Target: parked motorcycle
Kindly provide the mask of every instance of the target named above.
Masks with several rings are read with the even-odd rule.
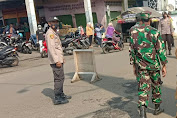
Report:
[[[124,44],[120,33],[115,33],[115,37],[119,39],[117,42],[116,44],[116,42],[109,38],[104,38],[102,42],[102,49],[104,54],[108,53],[112,50],[118,50],[122,51],[124,48]],[[118,47],[116,46],[117,44],[118,42]]]
[[[44,39],[43,44],[41,55],[42,58],[48,57],[48,52],[46,40],[45,41]]]
[[[11,67],[15,66],[18,66],[19,62],[18,55],[15,49],[13,48],[15,47],[8,46],[4,47],[1,51],[0,49],[0,65],[4,66],[2,65],[13,66]]]
[[[86,45],[86,49],[88,49],[90,45],[89,38],[86,36],[82,36],[82,38],[84,41]]]
[[[0,50],[1,50],[5,47],[8,45],[4,42],[1,42],[0,40]]]
[[[98,44],[97,35],[98,34],[94,33],[94,40],[95,44],[99,45]]]
[[[36,35],[31,35],[29,39],[30,44],[31,42],[32,50],[37,51],[41,50],[40,49],[40,46],[37,40]]]
[[[17,39],[14,44],[14,46],[18,52],[21,52],[27,54],[32,54],[32,48],[31,43],[27,41],[23,41],[23,39]]]
[[[11,38],[12,35],[10,34],[2,34],[0,37],[0,41],[6,43],[7,45],[11,45],[13,41]]]
[[[60,41],[62,42],[63,52],[66,54],[72,55],[73,54],[73,50],[78,48],[75,46],[77,45],[74,38],[65,38],[67,39]]]

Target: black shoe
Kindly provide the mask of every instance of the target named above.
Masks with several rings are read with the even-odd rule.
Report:
[[[53,103],[54,101],[54,105],[65,104],[70,102],[68,100],[63,98],[60,96],[55,96]]]
[[[169,50],[169,55],[172,55],[171,50]]]
[[[61,96],[62,98],[67,99],[71,99],[72,97],[73,96],[68,96],[63,93]]]
[[[175,47],[174,43],[173,45],[172,43],[172,47]]]
[[[146,111],[146,106],[140,106],[140,118],[147,118]]]
[[[160,108],[160,104],[155,104],[155,106],[154,115],[158,115],[163,112],[165,112],[163,111],[165,110]]]

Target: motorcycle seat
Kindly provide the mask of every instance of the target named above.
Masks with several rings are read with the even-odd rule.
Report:
[[[62,45],[63,44],[68,42],[72,40],[72,38],[66,38],[65,40],[61,40]]]
[[[7,46],[1,50],[0,51],[0,55],[4,55],[2,54],[8,51],[15,49],[14,48],[10,46]]]

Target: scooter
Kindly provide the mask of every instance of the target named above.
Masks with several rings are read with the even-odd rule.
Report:
[[[48,57],[48,52],[46,40],[45,41],[44,39],[43,44],[41,55],[42,58]]]
[[[99,45],[98,44],[97,35],[98,34],[94,33],[94,40],[95,44]]]
[[[29,41],[31,44],[33,50],[35,51],[39,51],[40,50],[40,46],[37,40],[36,35],[31,35],[29,39]]]
[[[102,49],[104,54],[108,53],[112,50],[117,50],[122,51],[124,48],[124,44],[122,39],[121,34],[116,32],[115,34],[114,34],[116,38],[120,38],[119,39],[117,43],[111,39],[109,38],[104,38],[102,42]],[[116,46],[117,44],[118,42],[118,47]]]
[[[73,54],[73,50],[76,49],[77,49],[75,45],[75,44],[74,40],[76,39],[70,38],[66,38],[66,39],[61,41],[63,49],[63,52],[66,54],[72,55]]]
[[[8,45],[4,42],[1,42],[0,40],[0,50],[1,50],[5,47]]]
[[[18,66],[19,63],[18,54],[14,48],[15,47],[7,46],[5,47],[1,50],[0,51],[0,65],[4,66],[2,65],[13,66],[11,67],[15,66]]]
[[[15,47],[17,51],[27,54],[32,54],[32,48],[31,43],[27,41],[23,41],[22,39],[19,39],[15,42],[14,47]]]

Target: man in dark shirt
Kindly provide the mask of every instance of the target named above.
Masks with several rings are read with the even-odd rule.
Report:
[[[38,30],[36,32],[36,37],[38,41],[40,40],[44,40],[44,35],[43,37],[44,31],[43,33],[42,26],[40,25],[38,25]]]

